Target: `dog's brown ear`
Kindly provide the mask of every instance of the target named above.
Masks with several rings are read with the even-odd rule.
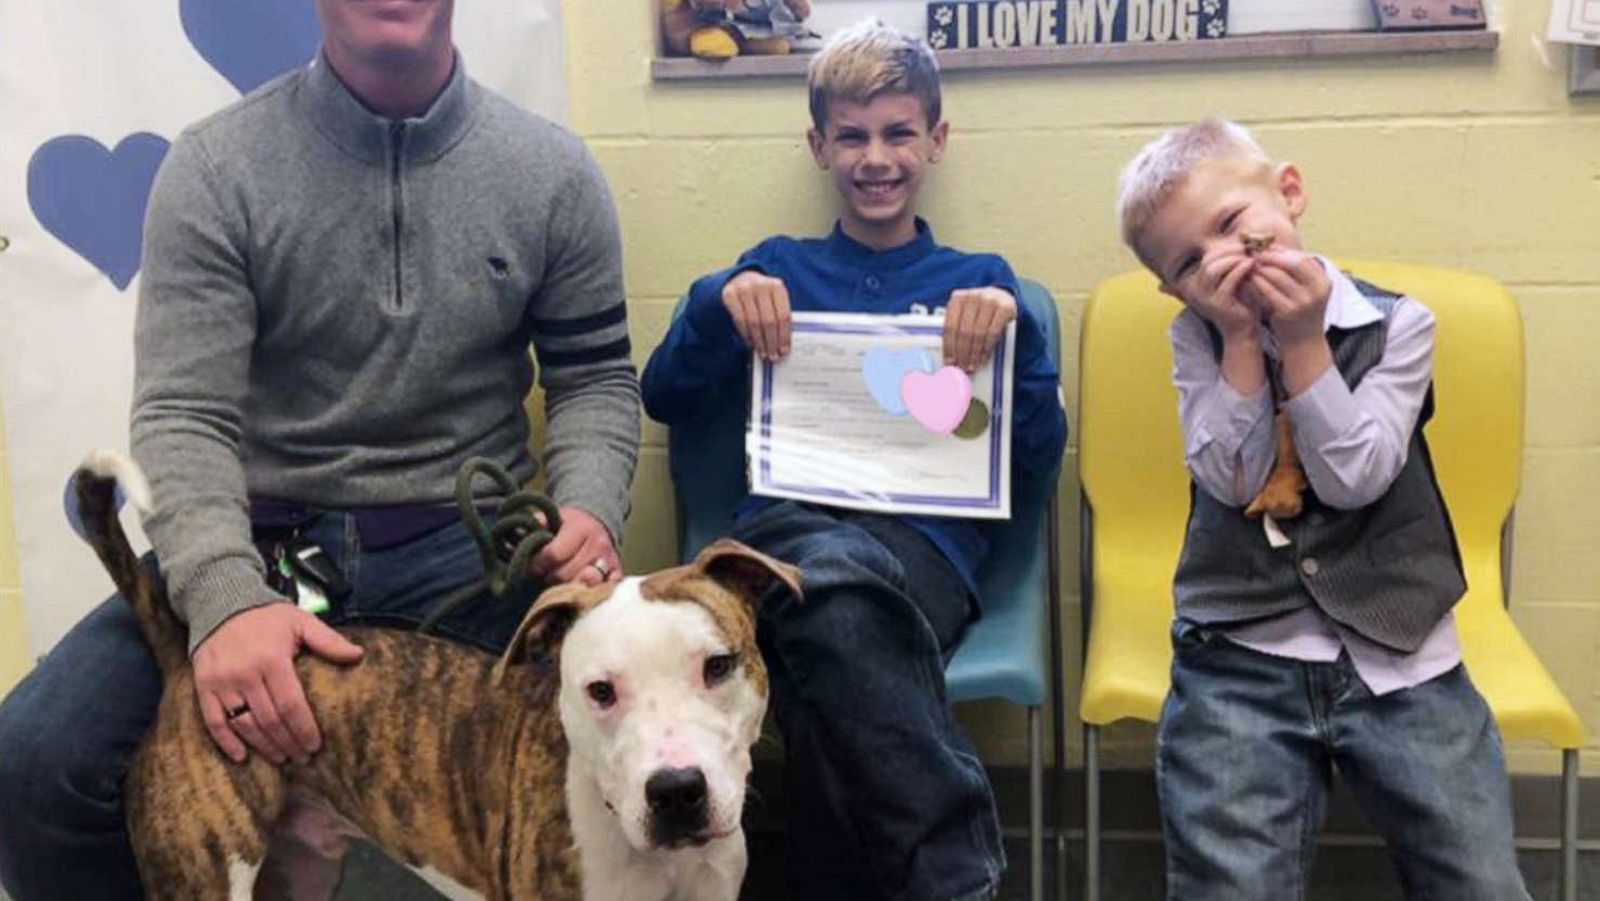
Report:
[[[510,668],[542,658],[554,659],[561,642],[577,618],[596,602],[590,597],[592,590],[575,583],[555,586],[544,591],[529,609],[496,665],[492,675],[493,684],[500,685]]]
[[[802,597],[802,578],[799,569],[755,550],[735,540],[724,538],[714,542],[699,553],[692,565],[723,586],[751,603],[758,601],[774,584],[781,583],[797,598]]]

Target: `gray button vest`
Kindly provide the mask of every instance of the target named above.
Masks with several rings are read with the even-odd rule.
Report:
[[[1436,482],[1423,428],[1434,410],[1431,384],[1410,439],[1406,461],[1390,489],[1374,503],[1358,510],[1341,510],[1325,505],[1308,488],[1302,515],[1279,525],[1293,543],[1280,549],[1269,546],[1261,521],[1244,517],[1242,508],[1228,507],[1191,483],[1191,513],[1174,583],[1178,615],[1207,625],[1259,619],[1313,605],[1340,624],[1373,641],[1401,651],[1413,652],[1465,592],[1465,579],[1449,515]],[[1385,319],[1353,329],[1330,328],[1327,334],[1335,364],[1352,391],[1384,354],[1389,316],[1398,296],[1357,280],[1357,286]],[[1209,325],[1214,351],[1221,359],[1221,336]]]

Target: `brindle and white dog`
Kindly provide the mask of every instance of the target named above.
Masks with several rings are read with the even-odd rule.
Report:
[[[112,492],[118,482],[137,509],[149,510],[149,489],[134,463],[119,454],[92,454],[76,478],[81,517],[95,550],[130,603],[163,673],[164,693],[156,722],[137,753],[126,783],[130,831],[146,889],[156,899],[249,899],[275,825],[307,809],[332,813],[453,899],[633,901],[733,901],[747,865],[741,816],[751,753],[766,706],[766,673],[754,641],[754,603],[777,582],[799,593],[798,571],[730,540],[714,544],[689,565],[595,587],[553,587],[535,602],[500,660],[442,639],[369,627],[341,630],[366,650],[362,662],[346,669],[303,655],[296,664],[325,741],[306,765],[273,766],[257,755],[235,765],[214,747],[198,711],[183,631],[158,584],[136,558],[118,520]]]

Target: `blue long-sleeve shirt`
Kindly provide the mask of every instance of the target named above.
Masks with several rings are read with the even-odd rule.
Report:
[[[705,276],[691,285],[686,306],[650,359],[640,381],[644,405],[650,417],[669,425],[691,418],[748,383],[751,349],[742,341],[721,299],[722,289],[737,273],[754,270],[785,282],[792,311],[905,314],[916,304],[929,310],[946,306],[953,290],[996,286],[1020,298],[1018,280],[1007,263],[998,255],[966,253],[938,245],[926,223],[918,219],[916,237],[905,245],[879,252],[848,237],[837,225],[826,238],[798,239],[782,236],[768,239],[745,253],[734,266]],[[1012,406],[1012,462],[1022,475],[1043,476],[1058,464],[1066,442],[1066,422],[1059,400],[1059,373],[1047,350],[1040,325],[1019,301]],[[954,517],[906,516],[904,520],[923,533],[947,556],[970,588],[989,547],[976,521]],[[735,510],[736,520],[772,503],[776,499],[747,496]]]

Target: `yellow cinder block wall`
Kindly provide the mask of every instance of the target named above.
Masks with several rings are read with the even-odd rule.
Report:
[[[930,183],[923,208],[941,240],[954,246],[1003,252],[1023,274],[1049,286],[1062,306],[1069,422],[1074,420],[1077,325],[1085,296],[1100,279],[1134,266],[1116,238],[1110,210],[1119,166],[1158,130],[1208,112],[1251,124],[1272,153],[1301,163],[1312,200],[1303,228],[1310,247],[1333,255],[1390,258],[1479,270],[1506,282],[1523,304],[1529,347],[1528,449],[1517,523],[1512,610],[1596,736],[1600,736],[1600,552],[1600,183],[1600,98],[1567,97],[1565,51],[1540,45],[1547,4],[1533,0],[1499,0],[1495,24],[1504,34],[1498,53],[1430,57],[1097,67],[1020,72],[952,73],[946,80],[945,109],[953,128],[950,152]],[[657,85],[648,77],[655,33],[650,0],[565,0],[572,120],[604,166],[621,214],[634,345],[641,366],[663,332],[674,300],[697,274],[731,263],[739,252],[770,232],[819,233],[831,224],[831,193],[804,151],[805,99],[799,79]],[[673,559],[674,535],[662,429],[647,423],[626,546],[630,569],[654,567]],[[22,675],[32,656],[24,638],[3,441],[0,434],[0,692]],[[1061,493],[1067,709],[1075,710],[1078,635],[1075,458],[1070,447]],[[1025,745],[1022,718],[1002,705],[970,705],[960,713],[990,759],[1020,763]],[[1104,736],[1109,763],[1146,767],[1151,752],[1148,728],[1121,725]],[[1556,759],[1544,749],[1516,747],[1509,756],[1517,771],[1554,771]],[[1076,720],[1069,722],[1069,761],[1079,759]]]
[[[4,421],[0,416],[0,696],[24,675],[31,664],[30,650],[23,623],[15,537],[12,525],[12,509],[9,473],[10,468],[5,448]]]
[[[1600,384],[1600,98],[1568,98],[1565,49],[1540,45],[1548,3],[1502,0],[1494,5],[1499,51],[1429,57],[1090,67],[1022,72],[952,73],[945,79],[945,112],[952,125],[950,150],[930,181],[923,210],[945,244],[1004,253],[1021,273],[1045,283],[1061,304],[1069,421],[1075,421],[1075,350],[1082,303],[1098,280],[1135,266],[1117,240],[1111,212],[1116,173],[1139,146],[1164,128],[1210,112],[1251,124],[1271,153],[1301,163],[1312,199],[1304,224],[1308,246],[1333,255],[1387,258],[1478,270],[1505,281],[1523,304],[1529,344],[1528,449],[1516,531],[1513,612],[1596,736],[1600,734],[1596,656],[1600,648]],[[572,126],[589,141],[609,180],[621,213],[634,344],[641,366],[663,333],[672,305],[696,275],[723,266],[770,232],[816,234],[831,225],[832,193],[805,151],[806,102],[800,78],[655,84],[648,71],[655,40],[651,3],[566,0]],[[673,529],[663,429],[647,423],[627,542],[629,568],[654,566],[672,559]],[[1060,491],[1068,710],[1077,708],[1077,480],[1067,475]],[[1025,761],[1024,719],[1003,705],[971,705],[959,712],[990,759]],[[1104,736],[1110,764],[1149,766],[1150,729],[1120,725]],[[1518,771],[1555,771],[1556,757],[1543,749],[1515,747],[1510,758]],[[1080,759],[1076,719],[1069,720],[1069,760]]]

